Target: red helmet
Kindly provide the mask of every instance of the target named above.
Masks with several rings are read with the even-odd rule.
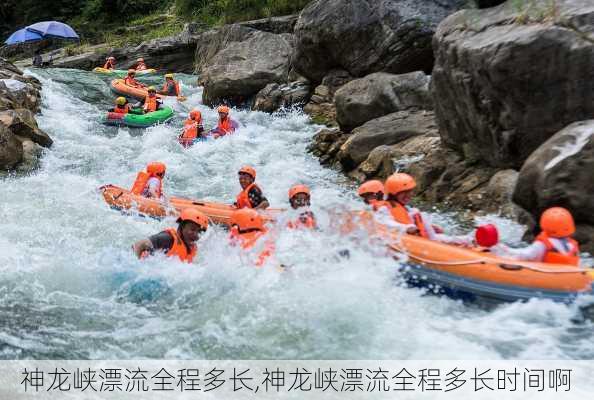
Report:
[[[189,114],[190,119],[194,120],[195,121],[199,121],[202,119],[201,112],[197,109],[193,109]]]
[[[375,194],[384,193],[384,186],[382,182],[378,180],[371,180],[364,183],[359,187],[358,192],[358,196],[362,196],[366,194]]]
[[[249,166],[243,166],[239,171],[238,173],[241,174],[243,173],[249,175],[255,180],[256,178],[256,173],[255,169]]]
[[[224,105],[222,105],[217,108],[217,112],[222,113],[224,113],[229,114],[230,110],[228,106]]]
[[[183,221],[190,221],[195,223],[203,230],[207,230],[208,226],[208,218],[204,214],[197,210],[190,208],[184,208],[180,214],[179,218],[177,219],[177,223],[181,223]]]
[[[231,219],[231,225],[237,225],[240,231],[244,231],[253,229],[264,230],[264,222],[262,218],[257,211],[248,208],[244,208],[234,212]]]
[[[147,165],[147,172],[150,174],[156,175],[161,174],[165,174],[166,170],[166,165],[160,162],[152,162]]]
[[[384,185],[386,193],[390,195],[396,195],[399,193],[411,190],[415,188],[416,184],[415,179],[411,176],[405,173],[395,173],[388,177]]]
[[[540,222],[541,229],[547,234],[552,237],[559,238],[570,236],[575,233],[575,224],[571,213],[567,209],[560,207],[553,207],[548,209],[541,215]]]
[[[303,185],[299,184],[301,185],[296,185],[290,188],[289,193],[288,191],[289,200],[290,200],[296,195],[300,193],[304,193],[310,196],[310,189],[305,185]]]
[[[478,227],[475,232],[475,240],[478,245],[482,247],[491,247],[497,244],[499,240],[499,236],[497,227],[492,224],[487,224]]]

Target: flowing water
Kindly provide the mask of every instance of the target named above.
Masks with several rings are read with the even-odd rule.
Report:
[[[45,152],[40,169],[29,176],[7,178],[0,181],[0,358],[73,359],[189,358],[200,359],[407,359],[592,358],[592,322],[574,323],[575,307],[543,301],[506,305],[487,310],[397,285],[396,262],[363,239],[356,243],[337,236],[331,230],[328,209],[362,207],[340,174],[322,167],[304,150],[317,128],[299,111],[275,115],[233,110],[233,116],[244,126],[233,136],[182,149],[175,139],[187,110],[197,105],[202,111],[208,128],[216,122],[216,112],[200,104],[201,89],[195,86],[195,76],[180,76],[189,101],[176,106],[177,118],[173,122],[143,130],[101,126],[99,120],[114,98],[107,85],[109,79],[78,70],[33,70],[43,83],[43,108],[37,122],[56,141],[51,150]],[[321,232],[279,233],[277,259],[293,268],[281,274],[275,268],[253,269],[242,255],[227,246],[227,232],[214,226],[200,242],[199,262],[185,266],[160,256],[140,262],[130,252],[131,243],[175,224],[172,218],[161,220],[123,215],[107,207],[96,188],[108,183],[129,187],[137,174],[148,162],[158,160],[167,163],[166,193],[230,203],[239,189],[236,172],[244,162],[256,166],[259,182],[273,206],[285,207],[288,186],[301,182],[312,187],[313,208],[321,220]],[[507,240],[518,241],[522,227],[499,219]],[[456,227],[455,215],[437,212],[435,217],[449,227]],[[338,255],[347,248],[351,251],[349,258]]]

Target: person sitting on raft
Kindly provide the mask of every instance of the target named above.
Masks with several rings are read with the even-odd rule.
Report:
[[[181,96],[181,91],[178,82],[174,80],[174,76],[171,72],[164,75],[165,81],[162,90],[158,94],[169,96],[173,96],[177,97]]]
[[[145,85],[135,79],[135,74],[137,72],[133,69],[129,69],[127,73],[127,75],[124,79],[124,81],[125,85],[137,88],[142,88],[146,87]]]
[[[579,249],[579,244],[572,237],[575,232],[575,223],[571,213],[567,209],[560,207],[552,207],[543,212],[540,219],[540,225],[541,231],[536,237],[532,244],[524,248],[518,249],[514,249],[502,244],[497,244],[490,248],[490,251],[497,256],[518,260],[570,265],[575,266],[579,266],[580,262]]]
[[[313,212],[309,209],[311,197],[310,190],[306,185],[296,185],[291,187],[288,193],[290,204],[293,210],[301,210],[296,220],[288,222],[287,227],[291,229],[307,228],[312,229],[316,228],[316,221]]]
[[[358,195],[363,199],[364,203],[371,206],[374,211],[377,211],[381,208],[391,209],[390,203],[384,200],[384,186],[382,182],[378,180],[371,180],[364,183],[359,187],[358,191]]]
[[[147,89],[147,95],[144,100],[143,105],[143,109],[144,113],[148,113],[157,111],[161,105],[161,100],[157,96],[156,90],[154,86],[149,86]]]
[[[115,69],[116,61],[115,57],[111,56],[110,56],[106,58],[106,61],[103,67],[105,69],[109,70],[113,70]]]
[[[155,251],[160,251],[164,253],[169,257],[177,257],[183,262],[188,263],[192,263],[198,252],[198,247],[196,243],[204,232],[208,230],[208,218],[202,213],[193,209],[185,208],[181,213],[177,221],[179,227],[167,229],[146,239],[136,242],[132,247],[135,254],[139,259],[144,258],[149,255],[153,255]]]
[[[230,110],[228,106],[220,105],[217,110],[219,115],[219,119],[217,127],[213,129],[209,132],[214,138],[218,138],[234,132],[239,126],[237,122],[230,118]]]
[[[231,218],[230,241],[231,245],[239,245],[242,249],[247,250],[252,249],[257,243],[268,231],[265,226],[262,218],[256,210],[246,208],[234,212]],[[262,266],[267,259],[274,253],[274,242],[267,240],[262,251],[258,256],[255,262],[255,266]]]
[[[183,146],[187,148],[193,145],[195,140],[199,139],[204,137],[204,128],[202,124],[202,117],[201,113],[198,109],[194,109],[189,113],[189,117],[184,121],[184,125],[183,130],[181,134],[178,138],[179,143]]]
[[[242,192],[238,195],[234,204],[238,209],[247,208],[264,209],[269,207],[269,202],[263,195],[262,190],[255,184],[256,174],[255,169],[249,166],[244,166],[238,171],[239,180],[242,190]]]
[[[112,112],[120,114],[128,114],[130,111],[130,107],[128,101],[125,97],[118,97],[115,102],[115,106],[112,110]]]
[[[162,199],[163,195],[163,189],[162,191],[163,181],[166,170],[166,165],[160,162],[150,162],[146,168],[146,172],[142,171],[138,174],[131,190],[131,194],[140,195],[147,198]]]
[[[135,68],[136,71],[143,71],[148,69],[145,63],[143,58],[138,58],[137,61]]]

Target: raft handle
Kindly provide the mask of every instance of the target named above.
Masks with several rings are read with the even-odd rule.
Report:
[[[499,265],[497,266],[505,270],[514,271],[518,271],[523,269],[523,266],[514,264],[509,264],[501,263],[496,265]]]

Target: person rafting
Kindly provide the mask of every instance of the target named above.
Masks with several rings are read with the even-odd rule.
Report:
[[[230,118],[230,108],[225,105],[220,105],[217,109],[219,116],[219,120],[216,128],[212,129],[209,133],[215,138],[218,138],[234,132],[239,126],[237,122]]]
[[[112,112],[120,114],[128,114],[130,111],[130,107],[128,101],[125,97],[118,97],[115,102],[115,106],[112,111]]]
[[[183,132],[179,135],[178,140],[181,145],[187,148],[193,145],[195,141],[201,138],[204,138],[204,128],[202,124],[202,117],[201,113],[198,109],[194,109],[189,113],[189,117],[184,122]]]
[[[136,242],[132,247],[136,256],[141,259],[153,254],[157,251],[163,252],[167,257],[178,257],[182,262],[191,263],[195,258],[198,252],[198,247],[196,243],[204,232],[208,230],[208,218],[202,213],[196,210],[189,208],[185,208],[181,213],[177,221],[178,225],[177,228],[169,228],[161,232],[146,239]]]
[[[144,171],[139,172],[131,190],[132,194],[138,195],[149,198],[158,199],[163,199],[163,189],[162,191],[163,181],[166,170],[166,165],[160,162],[150,162],[146,168],[146,172]]]
[[[412,197],[413,192],[416,186],[416,182],[413,177],[405,173],[395,173],[386,179],[384,186],[387,196],[387,201],[391,207],[390,212],[399,229],[405,231],[410,234],[418,234],[423,237],[428,237],[427,229],[427,225],[424,220],[427,217],[421,213],[418,209],[412,208],[408,205]]]
[[[309,209],[311,197],[310,189],[305,185],[296,185],[291,187],[288,194],[290,204],[293,210],[299,210],[300,212],[296,219],[288,222],[287,227],[291,229],[307,228],[312,229],[316,228],[316,221],[313,212]]]
[[[363,199],[364,203],[371,206],[374,211],[377,211],[381,208],[391,209],[390,203],[384,200],[384,185],[381,181],[377,180],[371,180],[362,184],[358,189],[358,195]]]
[[[238,171],[239,180],[242,190],[236,199],[235,206],[240,209],[243,208],[247,208],[264,209],[269,207],[269,202],[263,194],[261,189],[255,184],[256,174],[255,169],[249,166],[244,166]]]
[[[113,70],[115,69],[116,61],[115,57],[111,56],[110,56],[106,58],[106,61],[103,67],[105,69],[109,70]]]
[[[164,75],[165,81],[162,90],[158,93],[167,96],[173,96],[177,97],[181,96],[181,91],[178,82],[174,80],[174,76],[171,72]]]
[[[145,85],[135,79],[136,70],[132,69],[128,69],[126,77],[125,76],[124,81],[125,85],[137,88],[142,88],[146,87]]]
[[[153,86],[149,86],[147,89],[147,95],[144,100],[143,105],[143,110],[145,114],[148,113],[157,111],[160,107],[162,103],[160,99],[157,97],[156,88]]]
[[[230,241],[231,245],[239,245],[242,249],[247,250],[254,248],[261,238],[265,236],[268,231],[261,216],[253,209],[246,208],[234,212],[231,218]],[[255,266],[262,266],[266,260],[274,253],[274,243],[269,239],[263,242],[263,249],[258,255],[255,262]]]
[[[136,71],[143,71],[148,69],[145,63],[143,58],[138,58],[137,61],[135,68]]]
[[[503,244],[497,244],[490,248],[491,252],[498,256],[518,260],[570,265],[575,266],[579,266],[580,262],[580,254],[579,244],[573,238],[575,231],[575,223],[572,214],[567,209],[560,207],[552,207],[543,212],[540,219],[540,225],[541,231],[536,237],[532,244],[526,247],[517,249],[511,248]]]

